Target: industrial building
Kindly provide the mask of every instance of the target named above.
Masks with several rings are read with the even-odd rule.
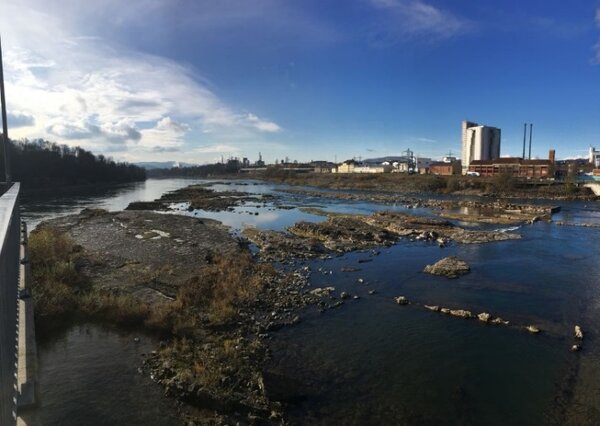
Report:
[[[432,162],[429,167],[429,174],[446,176],[451,175],[460,175],[462,171],[461,162],[459,161],[444,161],[440,162]]]
[[[477,173],[481,176],[509,175],[516,178],[548,178],[553,177],[554,172],[555,150],[549,150],[549,159],[539,159],[529,160],[518,157],[502,158],[498,158],[494,160],[473,160],[469,166],[468,171]]]
[[[462,173],[466,174],[472,161],[485,161],[494,160],[500,157],[501,130],[495,127],[480,125],[476,123],[467,121],[462,121]]]
[[[600,169],[600,150],[596,150],[595,147],[590,146],[589,149],[589,162],[593,165],[594,169]]]

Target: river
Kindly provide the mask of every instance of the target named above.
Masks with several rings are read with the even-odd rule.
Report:
[[[571,226],[539,222],[518,228],[524,239],[479,245],[451,245],[442,249],[428,242],[401,242],[376,253],[352,253],[332,259],[306,262],[314,272],[310,281],[313,286],[330,285],[360,297],[337,309],[320,314],[308,308],[300,325],[278,331],[271,340],[272,358],[266,370],[295,384],[281,394],[292,422],[307,424],[351,423],[356,424],[600,424],[600,345],[600,228]],[[51,336],[40,346],[41,402],[38,414],[44,424],[168,424],[174,410],[149,379],[137,372],[142,353],[157,343],[145,338],[141,349],[131,335],[87,325],[78,325],[57,336]],[[314,206],[337,212],[366,213],[390,208],[403,211],[405,207],[307,197],[277,192],[278,185],[251,182],[217,183],[213,188],[277,194],[280,198],[273,203],[240,206],[229,212],[178,212],[221,220],[236,232],[246,226],[281,230],[299,220],[323,220],[323,217],[301,212],[299,206]],[[153,200],[166,192],[201,180],[167,179],[122,186],[94,194],[75,194],[22,201],[22,215],[32,228],[43,219],[78,211],[86,207],[122,210],[129,202]],[[537,324],[544,332],[534,336],[516,327],[495,327],[434,313],[415,306],[397,306],[392,299],[399,294],[417,302],[494,313],[516,325]],[[453,253],[470,263],[473,272],[454,281],[421,273],[423,267]],[[554,202],[563,208],[553,219],[573,224],[600,223],[600,203]],[[570,353],[574,324],[581,325],[586,333],[582,352]],[[83,422],[86,414],[94,412],[94,419],[128,419],[124,422]],[[341,273],[343,265],[362,269],[353,273]],[[160,406],[165,419],[149,415]],[[371,262],[358,263],[369,255]]]

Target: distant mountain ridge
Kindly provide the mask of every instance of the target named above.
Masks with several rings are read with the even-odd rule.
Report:
[[[138,162],[134,164],[147,170],[162,169],[168,169],[176,167],[187,167],[196,166],[196,164],[180,162],[176,161],[166,161],[162,162]]]

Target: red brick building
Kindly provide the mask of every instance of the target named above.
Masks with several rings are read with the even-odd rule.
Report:
[[[429,165],[429,174],[440,175],[460,175],[462,170],[461,169],[461,161],[455,161],[453,162],[434,162]]]
[[[470,163],[468,171],[472,172],[476,172],[483,176],[494,176],[502,174],[507,174],[514,177],[521,178],[542,178],[551,177],[553,164],[550,160],[528,160],[520,158],[500,158],[493,160],[475,160]]]

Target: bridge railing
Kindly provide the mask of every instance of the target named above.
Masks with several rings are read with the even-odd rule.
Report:
[[[0,198],[0,425],[11,425],[16,423],[16,369],[18,348],[17,331],[19,274],[20,264],[20,240],[21,232],[19,208],[19,194],[20,188],[19,183],[14,183]]]

